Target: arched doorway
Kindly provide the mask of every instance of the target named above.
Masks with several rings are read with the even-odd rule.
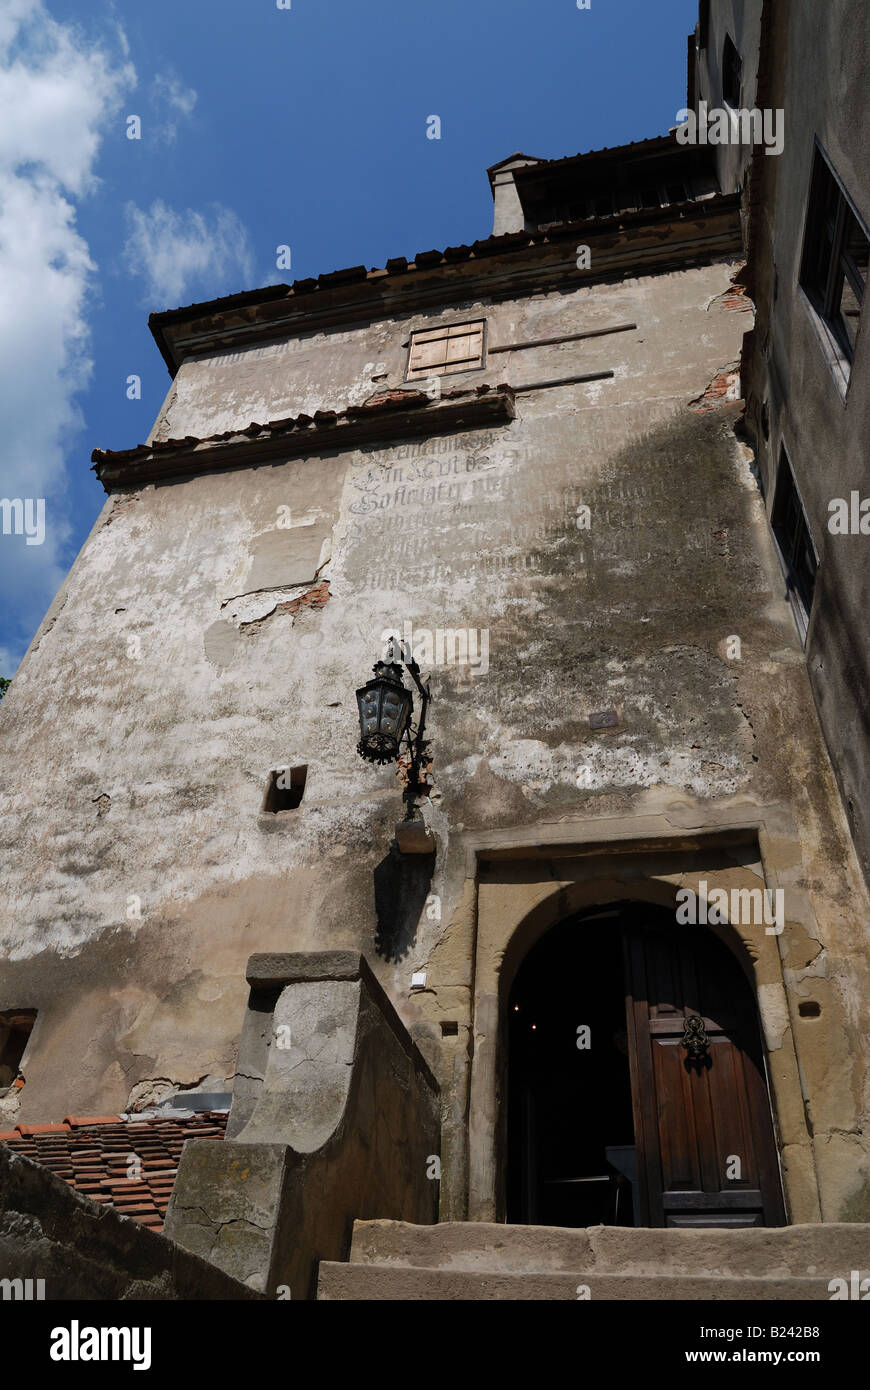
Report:
[[[516,974],[507,1003],[508,1081],[507,1220],[531,1224],[732,1227],[783,1224],[784,1212],[771,1108],[753,990],[733,953],[706,927],[676,925],[673,912],[646,904],[623,903],[584,912],[552,928],[529,952]]]

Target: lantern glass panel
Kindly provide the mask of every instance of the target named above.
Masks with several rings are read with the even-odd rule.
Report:
[[[376,678],[357,691],[361,734],[359,751],[363,757],[380,762],[394,761],[399,753],[401,740],[406,730],[412,709],[412,695],[402,682],[400,669],[379,663],[376,668]]]

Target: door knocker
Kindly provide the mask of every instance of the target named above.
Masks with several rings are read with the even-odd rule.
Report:
[[[708,1054],[710,1042],[702,1017],[697,1014],[691,1014],[686,1017],[684,1030],[680,1045],[687,1050],[688,1056],[686,1060],[687,1065],[709,1066],[711,1060]]]

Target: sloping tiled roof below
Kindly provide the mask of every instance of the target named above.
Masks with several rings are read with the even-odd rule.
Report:
[[[108,493],[112,486],[139,486],[150,481],[226,467],[246,466],[256,459],[310,457],[317,454],[355,448],[375,440],[422,437],[485,424],[508,423],[515,417],[514,393],[510,385],[482,385],[445,391],[437,398],[430,397],[426,391],[401,389],[376,393],[364,404],[340,411],[322,410],[262,423],[252,422],[246,427],[202,438],[169,439],[120,451],[93,450],[94,470]]]
[[[207,1112],[184,1118],[162,1116],[132,1120],[117,1116],[95,1117],[68,1116],[62,1124],[17,1126],[14,1130],[0,1132],[0,1142],[50,1170],[83,1195],[111,1206],[157,1232],[162,1229],[184,1142],[189,1138],[223,1138],[227,1119],[226,1112]]]

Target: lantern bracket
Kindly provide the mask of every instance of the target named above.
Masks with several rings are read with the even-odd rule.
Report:
[[[401,660],[408,670],[420,696],[421,705],[419,719],[415,729],[409,720],[406,736],[411,760],[406,787],[403,796],[406,807],[404,821],[414,820],[417,797],[428,789],[428,782],[420,780],[420,770],[428,744],[424,737],[428,707],[431,701],[430,679],[422,680],[419,665],[413,657],[409,643],[401,642],[399,646]]]

